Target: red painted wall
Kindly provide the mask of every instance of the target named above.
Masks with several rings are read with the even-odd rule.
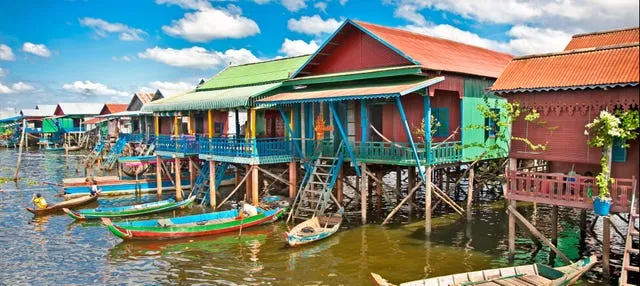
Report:
[[[599,161],[601,157],[601,150],[589,147],[587,142],[591,136],[585,135],[585,126],[605,108],[612,110],[621,106],[626,109],[638,106],[640,87],[628,87],[603,90],[560,91],[554,92],[520,93],[506,96],[510,102],[518,101],[524,107],[536,108],[541,114],[540,120],[548,122],[542,126],[527,122],[521,118],[513,123],[513,136],[527,138],[534,143],[547,143],[546,151],[534,152],[529,149],[527,145],[519,141],[512,141],[510,157],[514,158],[529,159],[538,159],[551,161],[552,171],[567,173],[575,163],[576,172],[583,173],[589,170],[594,174],[599,173]],[[633,176],[640,177],[640,166],[638,140],[628,143],[632,146],[627,150],[627,161],[623,163],[614,163],[611,174],[615,177],[628,177]]]
[[[408,65],[413,64],[397,53],[353,26],[347,26],[343,29],[342,33],[335,36],[332,42],[339,44],[337,45],[329,44],[302,71],[309,73],[302,73],[298,76],[305,76],[367,69],[385,67]]]
[[[457,129],[455,128],[460,128],[461,121],[460,100],[462,92],[453,91],[449,90],[442,90],[438,89],[434,91],[434,95],[431,99],[430,103],[432,108],[449,108],[449,130],[448,134],[450,135]],[[432,142],[439,142],[443,141],[448,137],[432,137]],[[456,141],[460,140],[461,129],[457,131],[459,132],[454,136],[452,140]]]
[[[172,127],[173,123],[173,117],[159,117],[160,121],[160,133],[163,135],[173,135],[171,132]]]

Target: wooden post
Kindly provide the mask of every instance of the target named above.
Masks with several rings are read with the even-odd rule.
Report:
[[[215,211],[216,205],[216,187],[217,189],[216,182],[216,162],[212,160],[208,162],[210,166],[209,171],[209,199],[210,205]]]
[[[251,196],[252,186],[252,180],[248,179],[245,182],[245,197],[250,198]],[[253,170],[252,169],[250,165],[246,165],[245,168],[246,173],[245,176],[251,176],[253,175],[249,173]]]
[[[541,233],[528,221],[520,214],[514,206],[509,206],[508,209],[509,213],[515,216],[519,221],[521,223],[528,229],[530,233],[537,237],[541,242],[545,244],[562,259],[569,264],[573,262],[563,253],[558,249]]]
[[[194,163],[192,157],[189,157],[188,160],[188,168],[190,184],[190,188],[193,189],[194,185],[195,178],[194,174],[193,165]]]
[[[207,114],[208,116],[208,122],[207,120],[208,126],[208,138],[212,138],[213,136],[214,130],[213,126],[214,121],[213,116],[213,110],[208,110]]]
[[[515,240],[516,224],[515,215],[510,211],[509,210],[508,229],[508,250],[509,260],[512,262],[515,254]],[[510,209],[512,206],[515,210],[516,206],[516,201],[514,200],[509,200],[508,202]]]
[[[174,168],[175,178],[175,183],[176,197],[176,201],[182,201],[182,195],[181,176],[181,172],[180,159],[175,157],[174,161],[174,165],[175,169]]]
[[[432,197],[431,199],[432,191],[431,193],[432,185],[432,167],[430,164],[427,168],[425,176],[426,176],[425,189],[425,234],[430,235],[431,231],[431,207]]]
[[[474,169],[472,166],[469,171],[469,181],[467,199],[466,211],[467,215],[467,221],[471,221],[472,219],[472,205],[473,195],[474,175]]]
[[[157,196],[160,198],[162,195],[162,170],[161,163],[162,165],[162,160],[160,155],[157,155],[156,158],[156,176],[157,192]]]
[[[155,122],[154,120],[155,127],[154,125],[155,129],[155,134],[156,136],[160,135],[160,119],[159,114],[156,114],[155,117]]]
[[[14,176],[14,181],[17,181],[19,177],[19,171],[21,163],[22,151],[23,148],[22,148],[24,140],[25,140],[25,129],[26,121],[27,120],[23,119],[23,124],[21,136],[18,156],[17,165]],[[68,155],[67,157],[67,169],[68,167]]]
[[[400,166],[397,166],[396,169],[396,186],[397,200],[398,201],[402,200],[402,197],[400,196],[401,192],[402,180],[402,171]]]
[[[178,116],[176,116],[178,115],[174,116],[174,136],[178,136],[179,134],[179,125]]]
[[[343,192],[344,184],[343,182],[344,178],[344,169],[342,165],[339,170],[338,177],[336,183],[336,198],[340,205],[343,205],[344,196]]]
[[[411,166],[409,167],[408,168],[408,185],[407,189],[410,190],[414,188],[416,181],[416,172],[415,167]],[[415,195],[411,195],[409,198],[409,203],[408,208],[409,206],[409,212],[410,216],[412,216],[413,210],[413,204],[415,199]]]
[[[289,163],[289,198],[293,200],[296,196],[297,186],[297,162],[293,161]]]
[[[65,140],[64,148],[65,146],[65,160],[67,171],[69,168],[69,152],[68,133],[65,133],[64,142]]]
[[[251,185],[252,189],[251,196],[251,202],[253,206],[257,206],[259,202],[259,169],[257,168],[253,168],[252,173],[252,181]]]
[[[362,167],[361,167],[363,171],[361,177],[361,182],[360,186],[361,194],[361,209],[362,225],[366,224],[367,220],[367,180],[368,176],[367,175],[364,171],[366,171],[366,164],[362,164]]]
[[[606,217],[602,217],[603,221],[603,234],[602,243],[603,247],[602,258],[602,262],[603,280],[608,282],[610,275],[610,232],[611,224],[610,219],[607,215]]]
[[[381,183],[377,182],[376,183],[376,188],[377,202],[377,206],[378,210],[380,210],[382,206],[383,186]],[[378,181],[382,181],[383,175],[383,174],[382,170],[378,170],[375,175],[378,180]]]
[[[552,228],[551,240],[553,244],[557,246],[558,228],[558,206],[553,205],[552,208],[551,220]]]

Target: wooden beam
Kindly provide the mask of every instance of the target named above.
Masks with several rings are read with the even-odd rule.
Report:
[[[474,170],[472,166],[469,172],[469,179],[468,183],[469,183],[468,187],[467,200],[466,206],[467,220],[469,223],[472,219],[472,206],[473,194],[474,188],[473,190],[474,180]]]
[[[395,192],[397,190],[382,180],[381,180],[374,174],[367,170],[362,171],[365,172],[366,172],[370,179],[374,181],[378,184],[382,186],[384,186],[391,189]],[[412,201],[408,202],[414,207],[417,207],[417,205]],[[390,201],[390,198],[386,197],[386,199]]]
[[[209,167],[209,202],[211,207],[215,210],[216,208],[216,195],[217,191],[216,180],[216,162],[212,160],[208,162],[210,166]],[[192,188],[193,190],[193,185]]]
[[[567,256],[554,246],[552,242],[550,241],[541,233],[529,222],[518,212],[514,206],[510,205],[508,209],[509,214],[513,214],[519,221],[525,225],[528,230],[550,248],[554,252],[567,263],[571,264],[572,262]]]
[[[423,183],[419,183],[411,189],[409,191],[407,195],[392,211],[385,219],[382,224],[383,225],[387,224],[388,222],[396,213],[401,207],[401,206],[411,198],[412,198],[415,191],[419,189],[422,184]]]
[[[293,161],[289,163],[289,198],[293,200],[296,196],[297,186],[297,162]]]
[[[207,120],[208,126],[208,137],[210,140],[213,136],[214,131],[213,124],[214,126],[213,110],[208,110],[207,112],[208,122]]]
[[[610,274],[610,237],[611,237],[610,233],[611,225],[610,219],[607,215],[606,217],[602,217],[603,220],[602,229],[603,236],[602,241],[603,248],[602,253],[602,264],[603,280],[605,281],[609,280]]]
[[[255,168],[259,169],[261,171],[267,175],[285,184],[289,185],[289,181],[277,175],[276,175],[269,171],[256,165]]]
[[[157,192],[157,196],[160,198],[162,195],[162,160],[160,155],[157,155],[156,158],[156,176]]]
[[[338,129],[344,143],[344,147],[345,147],[351,159],[351,161],[353,165],[357,176],[361,176],[360,168],[358,166],[357,161],[352,149],[351,148],[348,139],[348,137],[343,128],[342,125],[341,121],[335,109],[333,102],[329,102],[328,106],[334,118],[335,122],[338,127]]]
[[[432,192],[431,187],[433,186],[432,181],[432,167],[429,165],[427,168],[425,186],[425,234],[430,235],[431,231],[431,212]]]
[[[251,202],[253,206],[257,206],[259,202],[259,169],[257,166],[252,169],[252,187],[251,198]]]
[[[364,172],[362,173],[360,186],[361,198],[361,220],[363,225],[366,224],[367,220],[367,179],[366,164],[362,164],[362,169]]]
[[[181,176],[180,158],[176,158],[174,159],[175,173],[175,185],[176,197],[176,201],[182,201],[182,195]]]
[[[397,107],[401,117],[403,126],[405,130],[408,140],[411,146],[412,152],[414,156],[418,170],[422,179],[425,180],[425,174],[424,173],[421,167],[420,159],[419,159],[414,141],[413,141],[411,133],[405,113],[400,99],[401,98],[397,97],[395,98]],[[426,181],[430,182],[430,180],[426,180]]]
[[[247,179],[252,173],[253,169],[254,166],[250,166],[252,167],[249,167],[244,177],[243,178],[230,193],[220,204],[218,204],[217,208],[219,208],[234,194]]]

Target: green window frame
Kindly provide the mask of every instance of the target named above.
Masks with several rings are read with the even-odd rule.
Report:
[[[431,110],[432,116],[436,121],[439,125],[436,127],[436,131],[433,133],[433,137],[445,138],[449,136],[449,108],[432,108]]]
[[[626,142],[626,140],[618,139],[620,138],[615,138],[613,143],[612,150],[612,162],[614,162],[621,163],[626,162],[627,152],[627,148],[625,148]]]

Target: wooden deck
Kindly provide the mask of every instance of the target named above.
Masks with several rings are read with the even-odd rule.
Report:
[[[598,190],[594,183],[594,177],[578,176],[569,176],[565,174],[557,173],[544,173],[521,171],[508,171],[506,174],[506,198],[510,200],[533,202],[552,205],[588,209],[593,209],[593,197],[598,195]],[[611,208],[611,212],[629,213],[630,209],[632,194],[637,191],[637,178],[616,178],[614,183],[611,188],[610,193],[613,201]]]

